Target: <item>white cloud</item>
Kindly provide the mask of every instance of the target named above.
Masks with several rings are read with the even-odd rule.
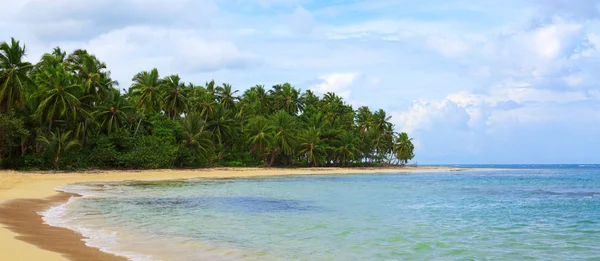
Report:
[[[195,34],[180,36],[174,34],[176,41],[174,44],[174,57],[175,63],[181,65],[180,69],[186,71],[213,71],[223,69],[241,69],[253,66],[259,66],[262,62],[259,56],[246,52],[242,51],[233,43],[229,41],[217,41],[203,38]]]
[[[338,95],[347,100],[350,97],[351,91],[349,88],[358,79],[359,75],[358,73],[337,73],[321,76],[318,78],[321,82],[314,85],[309,88],[320,94],[324,94],[328,92],[334,92]]]
[[[433,128],[448,128],[452,129],[465,130],[469,121],[470,116],[466,111],[464,107],[452,101],[448,100],[437,101],[415,100],[408,111],[393,114],[392,118],[399,130],[408,132],[427,131]]]
[[[87,39],[92,38],[99,34],[110,32],[111,30],[129,26],[144,25],[167,26],[174,26],[186,28],[203,28],[209,25],[210,20],[218,15],[219,7],[211,0],[174,0],[170,1],[156,0],[115,0],[93,1],[61,0],[50,1],[44,0],[28,0],[14,20],[27,25],[37,36],[43,39],[59,40],[64,39]]]

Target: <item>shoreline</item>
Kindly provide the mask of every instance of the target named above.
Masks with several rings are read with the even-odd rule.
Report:
[[[45,224],[38,213],[44,211],[53,206],[65,203],[70,197],[76,195],[55,191],[58,187],[73,183],[103,181],[120,181],[135,180],[139,181],[168,180],[199,178],[243,178],[285,176],[315,175],[373,174],[396,173],[445,172],[454,171],[472,171],[480,169],[445,167],[425,167],[379,168],[300,168],[296,169],[280,168],[223,168],[176,170],[167,169],[163,170],[117,170],[73,172],[34,172],[0,171],[0,239],[0,260],[46,260],[51,261],[68,260],[117,261],[128,260],[122,257],[103,252],[98,249],[85,245],[82,235],[74,231]]]

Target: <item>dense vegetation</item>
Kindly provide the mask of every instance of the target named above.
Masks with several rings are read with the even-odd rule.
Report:
[[[327,93],[321,99],[309,90],[302,92],[286,83],[268,89],[258,84],[241,93],[228,84],[216,85],[214,81],[208,82],[203,86],[183,82],[178,75],[160,76],[156,68],[140,72],[133,77],[131,87],[121,92],[104,64],[85,50],[76,50],[68,55],[58,47],[43,56],[36,65],[25,61],[25,46],[12,39],[0,44],[0,155],[3,168],[26,169],[149,168],[228,166],[357,166],[389,164],[405,164],[414,157],[412,142],[406,133],[395,133],[384,110],[372,111],[364,106],[355,110],[334,93]]]

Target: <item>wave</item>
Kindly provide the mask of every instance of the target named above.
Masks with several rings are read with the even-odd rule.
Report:
[[[104,214],[95,209],[87,209],[89,202],[85,202],[86,199],[112,200],[116,198],[123,201],[127,201],[125,191],[131,189],[128,182],[99,182],[93,183],[70,184],[56,189],[60,191],[80,195],[80,197],[73,196],[63,204],[52,207],[39,213],[45,223],[52,226],[65,228],[79,233],[83,236],[82,240],[87,246],[97,248],[104,252],[124,257],[132,261],[181,260],[264,260],[264,255],[258,256],[243,250],[219,246],[191,238],[157,234],[152,230],[146,231],[140,230],[140,227],[135,227],[112,220]],[[169,201],[168,197],[162,200]]]
[[[97,248],[104,252],[127,258],[133,261],[155,261],[156,259],[149,255],[123,250],[118,247],[121,245],[121,239],[118,232],[106,229],[98,230],[77,223],[77,217],[69,216],[69,207],[77,202],[81,198],[77,197],[71,197],[66,203],[52,207],[38,214],[42,216],[43,222],[51,226],[65,228],[79,233],[83,236],[82,240],[87,246]],[[80,184],[73,184],[56,189],[60,191],[79,195],[82,197],[99,197],[101,194],[91,186]]]
[[[577,191],[565,192],[545,190],[537,189],[539,190],[532,191],[537,194],[554,195],[561,196],[582,197],[600,197],[600,192],[592,191]]]

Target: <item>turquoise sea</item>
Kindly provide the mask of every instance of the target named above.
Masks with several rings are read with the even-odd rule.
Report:
[[[600,260],[600,166],[594,165],[509,165],[500,167],[512,169],[430,173],[304,176],[243,179],[197,179],[184,181],[97,183],[69,185],[60,189],[84,195],[43,213],[44,219],[49,224],[77,230],[87,237],[86,244],[136,260],[458,260]]]

